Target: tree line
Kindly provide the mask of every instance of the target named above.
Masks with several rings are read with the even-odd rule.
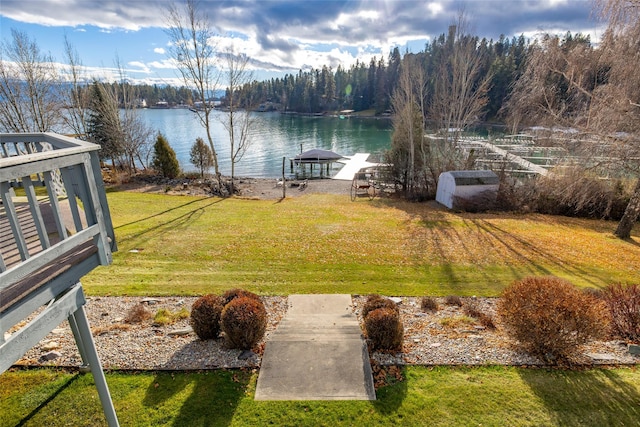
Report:
[[[475,56],[480,57],[478,81],[489,75],[486,108],[476,120],[493,120],[497,119],[511,87],[524,70],[525,59],[532,45],[523,35],[509,39],[503,35],[496,41],[464,33],[464,40],[455,39],[459,29],[457,25],[452,25],[447,33],[442,34],[426,45],[423,51],[417,53],[401,52],[398,46],[392,50],[387,59],[374,57],[368,64],[359,61],[347,69],[340,65],[334,70],[329,66],[313,69],[266,80],[247,83],[243,93],[252,94],[252,99],[278,104],[282,110],[303,113],[349,110],[359,111],[373,109],[377,115],[391,112],[391,100],[400,78],[400,71],[403,58],[410,58],[413,64],[424,69],[428,79],[426,93],[433,94],[437,81],[437,75],[442,71],[440,65],[445,57],[451,54],[455,43],[463,43],[473,46]]]

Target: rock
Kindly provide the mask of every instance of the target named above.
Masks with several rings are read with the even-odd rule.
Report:
[[[189,326],[184,328],[170,331],[166,334],[169,336],[184,336],[189,334],[193,332],[193,328]]]
[[[68,331],[68,329],[66,328],[56,328],[51,331],[52,334],[57,335],[61,335]]]
[[[419,343],[420,341],[420,339],[416,338],[412,341],[415,343]]]
[[[140,301],[141,304],[154,305],[160,302],[160,300],[155,298],[145,298]]]
[[[7,332],[5,332],[4,335],[4,341],[8,340],[11,336],[11,334]]]
[[[246,360],[251,358],[255,356],[257,356],[253,351],[249,350],[244,350],[238,357],[239,360]]]
[[[435,348],[437,348],[441,346],[443,344],[439,343],[434,343],[430,344],[430,347]]]
[[[43,351],[50,352],[48,351],[54,350],[60,348],[60,344],[58,342],[54,341],[49,341],[42,346],[41,349]]]
[[[629,353],[633,355],[640,355],[640,344],[629,344],[628,347]]]
[[[56,359],[62,356],[62,354],[60,352],[56,351],[51,351],[47,353],[46,353],[40,357],[40,361],[44,362],[45,361],[51,361]]]
[[[586,355],[595,361],[604,362],[619,362],[619,360],[614,356],[610,354],[602,353],[587,353]]]
[[[479,331],[485,330],[486,328],[486,327],[479,325],[475,325],[474,328],[475,329]]]
[[[389,299],[393,302],[399,305],[400,304],[402,304],[402,298],[398,297],[390,297]]]

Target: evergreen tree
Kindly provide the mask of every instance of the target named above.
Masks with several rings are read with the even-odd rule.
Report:
[[[180,167],[175,152],[171,147],[165,137],[160,133],[158,133],[154,147],[154,151],[152,163],[152,167],[163,176],[171,179],[177,177],[180,173]]]
[[[190,151],[190,159],[191,163],[199,169],[202,179],[205,173],[213,164],[213,157],[210,149],[204,142],[203,138],[197,138]]]
[[[123,135],[117,100],[112,91],[102,83],[94,81],[91,87],[90,95],[91,99],[90,104],[91,111],[87,123],[87,131],[89,140],[101,146],[100,155],[101,159],[111,159],[113,167],[116,161],[123,152]]]

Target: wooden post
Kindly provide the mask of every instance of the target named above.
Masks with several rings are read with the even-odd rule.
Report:
[[[285,169],[285,165],[286,157],[283,157],[282,168],[282,197],[283,199],[286,198],[286,188]]]

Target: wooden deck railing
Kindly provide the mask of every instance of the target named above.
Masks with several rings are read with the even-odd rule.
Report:
[[[98,158],[98,145],[51,133],[0,134],[0,373],[4,371],[64,320],[68,320],[77,342],[84,364],[91,368],[109,425],[113,426],[118,424],[84,311],[85,298],[80,281],[82,277],[97,266],[111,264],[112,254],[117,248]],[[25,325],[21,323],[34,313],[38,315]]]

